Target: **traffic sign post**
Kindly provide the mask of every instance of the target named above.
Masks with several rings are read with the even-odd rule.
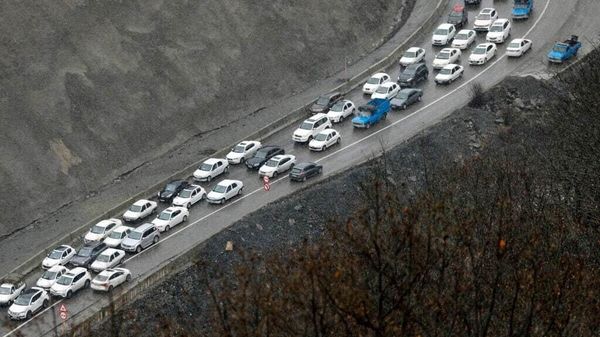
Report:
[[[269,191],[270,189],[270,185],[269,178],[268,176],[264,176],[263,179],[263,186],[265,191]]]
[[[59,308],[59,317],[64,321],[66,321],[68,318],[68,312],[67,308],[64,303],[61,303],[60,307]]]

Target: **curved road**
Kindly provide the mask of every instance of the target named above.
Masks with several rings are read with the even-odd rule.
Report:
[[[405,111],[391,112],[386,120],[367,130],[354,130],[349,120],[333,126],[342,133],[342,142],[340,146],[329,149],[323,153],[308,152],[307,146],[296,145],[290,138],[295,127],[283,130],[262,143],[284,146],[286,153],[296,154],[298,161],[317,161],[324,165],[324,175],[312,181],[317,181],[361,163],[380,153],[382,146],[387,149],[407,140],[419,132],[443,119],[468,101],[470,83],[479,82],[486,88],[493,86],[509,75],[519,75],[553,73],[557,68],[545,64],[545,55],[555,40],[561,40],[572,34],[578,34],[584,43],[583,53],[591,49],[589,40],[596,40],[600,29],[595,26],[596,17],[600,14],[600,3],[596,0],[537,0],[534,14],[530,19],[513,23],[512,38],[527,36],[534,41],[534,49],[520,59],[509,59],[504,56],[505,44],[500,46],[498,55],[486,66],[472,67],[467,65],[468,51],[463,51],[461,64],[465,66],[465,73],[462,79],[448,86],[436,86],[431,79],[419,86],[424,90],[424,100]],[[163,236],[159,244],[134,256],[129,256],[123,267],[129,268],[137,280],[145,277],[165,264],[262,206],[290,194],[303,187],[303,184],[293,183],[284,177],[273,180],[270,192],[262,190],[262,182],[255,171],[247,171],[245,166],[233,166],[227,178],[244,180],[244,195],[223,206],[208,205],[205,201],[193,207],[188,223],[175,228],[167,235]],[[25,322],[9,322],[3,309],[1,316],[0,336],[54,336],[56,325],[61,322],[57,317],[59,303],[67,303],[70,314],[69,324],[77,324],[110,302],[105,294],[97,294],[88,289],[76,294],[71,300],[55,301],[52,306]],[[495,6],[502,17],[509,17],[512,1],[501,1],[483,0],[481,6],[469,8],[469,27],[480,8]],[[429,36],[417,44],[426,48],[428,65],[440,48],[431,48]],[[358,105],[367,101],[358,88],[346,96]],[[399,69],[395,66],[386,71],[396,79]],[[38,275],[33,275],[27,284],[34,284]],[[484,34],[479,34],[477,42],[482,42],[485,38]],[[203,186],[208,190],[214,182]],[[445,17],[440,19],[441,24]]]

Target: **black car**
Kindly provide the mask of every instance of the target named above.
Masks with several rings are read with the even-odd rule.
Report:
[[[427,66],[423,63],[415,63],[417,64],[412,64],[406,67],[400,74],[398,78],[398,84],[402,87],[412,87],[416,85],[419,81],[427,80],[429,73]]]
[[[337,92],[319,96],[313,105],[309,109],[311,113],[324,113],[343,97],[341,93]]]
[[[322,165],[310,162],[303,162],[295,165],[289,174],[290,180],[295,181],[305,181],[311,177],[322,173]]]
[[[410,105],[415,103],[421,101],[422,96],[423,92],[421,89],[409,88],[401,89],[398,94],[391,99],[390,103],[392,109],[406,109]]]
[[[473,5],[477,4],[477,5],[481,3],[481,0],[464,0],[465,4],[468,5]]]
[[[96,259],[98,255],[108,248],[104,242],[100,241],[93,241],[85,244],[80,248],[76,254],[68,263],[74,267],[81,267],[88,268],[91,263]]]
[[[281,148],[277,146],[264,146],[258,150],[252,158],[246,160],[245,163],[248,168],[257,170],[265,163],[274,156],[278,155],[285,154],[285,151]]]
[[[171,202],[172,200],[177,194],[190,185],[187,181],[183,180],[174,180],[165,185],[165,187],[158,193],[158,197],[159,201],[164,202]]]
[[[465,8],[462,4],[456,4],[453,8],[451,12],[448,16],[447,23],[453,24],[457,29],[459,29],[465,26],[468,22],[468,13]]]

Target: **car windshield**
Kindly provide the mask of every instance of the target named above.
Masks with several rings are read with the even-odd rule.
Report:
[[[380,78],[372,77],[366,82],[369,84],[379,84]]]
[[[479,14],[476,19],[479,20],[490,20],[491,18],[490,14]]]
[[[222,193],[226,192],[227,186],[223,185],[216,185],[213,189],[214,192],[218,193]]]
[[[455,38],[455,40],[467,40],[468,38],[468,34],[466,33],[460,33],[462,34],[458,34]]]
[[[141,239],[142,235],[142,233],[135,231],[133,231],[128,234],[128,237],[134,240],[138,240]]]
[[[31,295],[23,295],[25,296],[20,296],[15,299],[14,304],[18,305],[25,306],[29,305],[31,299]]]
[[[313,126],[313,123],[311,122],[303,122],[301,126],[300,125],[300,129],[307,130],[312,130]]]
[[[462,13],[458,12],[452,12],[451,14],[450,12],[449,18],[454,20],[458,20],[462,19]]]
[[[406,68],[403,72],[402,74],[407,75],[414,75],[416,73],[416,69],[414,68]]]
[[[169,220],[171,217],[171,213],[169,212],[161,212],[158,217],[158,219],[163,220]]]
[[[450,57],[450,53],[448,52],[440,52],[437,56],[436,58],[439,59],[446,60],[444,59],[449,59]]]
[[[55,250],[54,252],[53,250],[49,256],[50,259],[60,259],[62,257],[63,251],[61,251]]]
[[[175,183],[171,184],[167,184],[165,187],[165,191],[167,192],[171,192],[176,190],[177,184],[173,184]]]
[[[10,289],[5,287],[0,287],[0,294],[5,295],[10,294]]]
[[[239,145],[235,146],[232,150],[232,152],[237,153],[244,153],[245,149],[245,146],[242,145]]]
[[[179,197],[185,198],[189,198],[191,196],[192,190],[184,190],[179,193]]]
[[[324,133],[320,133],[316,135],[314,139],[318,141],[325,141],[327,138],[328,134]]]
[[[515,49],[519,49],[520,47],[520,43],[516,42],[517,43],[510,43],[508,46],[508,48]]]
[[[490,32],[502,32],[503,30],[503,26],[499,25],[494,25],[490,28]]]
[[[105,227],[96,225],[94,225],[91,230],[92,233],[97,234],[103,234],[105,230]]]
[[[43,279],[50,280],[54,280],[56,278],[57,272],[49,271],[45,271],[42,276],[41,278]]]
[[[343,110],[344,102],[339,102],[335,104],[330,110],[336,112],[340,112]],[[373,84],[377,84],[379,83],[377,79],[377,81],[372,83],[371,81],[372,77],[367,83]]]
[[[329,103],[329,98],[325,96],[320,96],[316,102],[317,105],[325,106],[326,105]]]
[[[122,236],[122,232],[117,231],[113,231],[109,236],[109,238],[116,239],[120,239]]]
[[[439,73],[443,75],[450,75],[452,73],[452,69],[450,68],[445,68],[441,69]]]
[[[298,174],[302,172],[302,169],[300,168],[294,167],[296,168],[293,168],[291,172],[294,174]]]
[[[478,47],[474,49],[473,54],[485,54],[487,49],[485,48],[487,47]]]
[[[375,111],[376,108],[374,106],[370,105],[359,106],[359,116],[362,116],[367,117],[371,116],[373,111]]]
[[[417,55],[416,51],[407,51],[404,53],[404,57],[411,58],[413,58],[417,56]]]
[[[407,99],[409,95],[409,93],[405,91],[403,91],[399,92],[396,96],[396,98],[401,99]]]
[[[388,92],[388,87],[382,86],[380,86],[376,91],[376,93],[385,94]]]
[[[109,277],[104,275],[98,275],[95,279],[96,281],[103,282],[107,281]]]
[[[278,160],[274,160],[272,159],[268,161],[265,165],[269,167],[276,167],[279,161]]]
[[[448,34],[448,30],[446,29],[436,29],[436,32],[435,30],[434,35],[446,35]]]
[[[567,50],[567,46],[563,44],[558,44],[553,47],[553,51],[561,52],[565,52]]]
[[[83,247],[78,251],[77,255],[82,257],[86,257],[90,256],[92,252],[92,248],[90,247]]]
[[[203,163],[200,167],[199,169],[203,171],[211,171],[213,166],[212,164]]]
[[[267,156],[267,151],[258,151],[255,155],[256,158],[266,158]]]
[[[130,205],[129,211],[136,212],[136,213],[141,212],[142,208],[142,206],[138,205],[132,205],[131,207]]]
[[[67,285],[67,286],[71,284],[73,279],[73,277],[72,276],[62,275],[57,282],[57,284],[63,285]]]
[[[110,261],[110,257],[108,255],[100,254],[102,255],[98,256],[97,261],[104,262],[108,262]]]

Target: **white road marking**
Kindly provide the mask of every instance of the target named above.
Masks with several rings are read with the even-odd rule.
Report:
[[[315,161],[320,162],[338,153],[364,141],[388,129],[428,108],[458,91],[473,81],[486,72],[506,56],[503,54],[494,62],[470,79],[453,90],[425,106],[394,122],[387,126],[333,152]],[[196,224],[221,211],[233,205],[250,196],[263,190],[263,188],[259,188],[249,193],[245,194],[210,213],[192,222],[187,226],[173,233],[162,241],[163,242],[168,240],[177,234],[190,228]],[[18,326],[3,336],[1,337],[8,337],[17,331],[37,317],[63,301],[62,299],[40,312],[27,321]],[[522,38],[526,38],[542,19],[550,4],[551,0],[548,0],[543,10],[538,18]],[[153,245],[123,262],[127,262],[139,256],[145,252],[157,246]],[[285,176],[278,179],[271,181],[271,185],[289,178]]]

